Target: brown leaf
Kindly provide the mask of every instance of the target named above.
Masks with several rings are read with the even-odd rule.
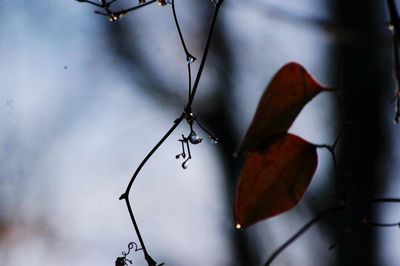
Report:
[[[304,194],[316,169],[318,161],[316,150],[316,146],[308,142],[297,136],[291,134],[287,134],[273,142],[265,151],[248,153],[246,161],[240,176],[236,197],[235,208],[235,214],[237,221],[239,227],[243,228],[253,224],[261,220],[277,215],[290,209],[297,204]]]
[[[237,152],[247,152],[256,151],[265,147],[272,142],[275,138],[285,134],[294,121],[297,116],[305,105],[315,96],[322,91],[332,91],[332,89],[323,87],[314,80],[311,76],[302,66],[297,63],[288,63],[279,70],[265,90],[258,105],[256,113],[240,147]]]

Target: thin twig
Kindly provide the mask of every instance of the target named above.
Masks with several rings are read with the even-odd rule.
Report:
[[[195,57],[191,55],[186,46],[181,29],[180,28],[180,27],[176,13],[174,0],[172,0],[171,4],[172,6],[173,15],[176,27],[182,44],[184,50],[186,55],[186,59],[188,64],[189,65],[197,59]]]
[[[143,160],[138,167],[131,178],[129,183],[126,189],[125,193],[120,196],[119,200],[125,199],[130,216],[132,222],[145,256],[146,261],[151,265],[155,265],[155,261],[149,255],[146,248],[142,237],[134,216],[129,199],[129,195],[134,181],[139,173],[143,167],[155,152],[174,131],[177,127],[182,121],[186,117],[183,112],[180,117],[174,121],[173,125],[168,131],[161,139],[153,148],[149,153]]]
[[[318,148],[323,148],[327,150],[330,154],[332,158],[333,164],[335,183],[336,196],[339,200],[340,201],[345,200],[346,197],[343,192],[340,186],[339,181],[339,173],[337,161],[336,152],[335,150],[340,139],[343,133],[344,127],[342,127],[339,132],[333,144],[329,145],[326,144],[314,145]]]
[[[207,38],[206,44],[204,49],[202,58],[196,78],[192,89],[192,93],[190,97],[189,101],[185,108],[186,111],[190,111],[192,106],[192,105],[199,83],[206,61],[211,41],[212,36],[214,31],[215,24],[218,13],[223,2],[223,0],[219,0],[217,4],[216,2],[215,8]]]
[[[163,143],[173,132],[176,128],[182,121],[185,117],[185,113],[182,113],[179,118],[175,120],[173,125],[168,131],[154,147],[144,159],[140,164],[134,173],[127,187],[126,192],[119,198],[121,199],[129,196],[129,193],[131,189],[132,185],[141,169],[154,153]]]
[[[192,80],[191,82],[192,77],[191,68],[191,64],[187,64],[188,72],[188,100],[189,102],[192,91]]]
[[[311,227],[318,222],[323,219],[330,215],[335,214],[347,208],[352,207],[357,207],[363,205],[383,203],[400,203],[400,198],[374,198],[372,199],[361,200],[355,201],[349,201],[339,205],[332,207],[321,212],[304,225],[291,237],[286,241],[272,253],[267,261],[264,265],[266,266],[270,265],[276,258],[279,255],[291,244],[296,240],[303,234]]]
[[[392,223],[384,223],[371,221],[365,220],[363,220],[363,222],[364,224],[376,227],[398,227],[399,229],[400,225],[400,222]]]

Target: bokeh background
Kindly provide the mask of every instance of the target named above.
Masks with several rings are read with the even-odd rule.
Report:
[[[58,265],[62,266],[111,265],[132,240],[138,243],[124,202],[118,200],[136,167],[169,128],[182,111],[187,97],[187,65],[172,16],[171,7],[154,4],[138,10],[113,23],[93,13],[95,7],[73,1],[15,1],[0,1],[0,255],[0,265]],[[192,146],[192,157],[188,169],[184,170],[174,156],[182,151],[178,138],[190,132],[188,126],[183,123],[144,167],[132,189],[131,202],[147,247],[153,258],[168,265],[262,265],[273,251],[319,211],[335,202],[332,159],[326,151],[320,149],[318,169],[304,200],[293,210],[253,226],[245,231],[236,231],[232,212],[234,192],[243,158],[233,158],[232,154],[249,125],[262,92],[275,72],[287,62],[298,61],[323,84],[352,90],[350,78],[355,77],[364,82],[361,89],[372,87],[380,96],[371,96],[366,90],[356,91],[354,110],[350,109],[353,99],[324,92],[307,105],[290,130],[313,143],[328,144],[333,142],[343,124],[355,127],[360,123],[367,128],[355,134],[344,135],[340,150],[341,173],[349,180],[357,173],[348,168],[357,162],[379,182],[373,195],[399,197],[399,128],[393,124],[394,105],[390,103],[396,86],[392,76],[391,33],[387,30],[388,15],[383,1],[352,1],[357,3],[303,0],[293,1],[264,0],[236,1],[224,0],[207,63],[193,107],[197,117],[221,142],[212,145],[200,129],[195,130],[204,138],[203,144]],[[362,226],[359,218],[354,224],[345,214],[316,225],[277,258],[275,265],[399,265],[399,230],[395,228],[374,228],[352,234]],[[214,6],[211,1],[175,0],[177,12],[189,51],[200,60]],[[386,205],[367,211],[377,221],[396,222],[400,220],[399,206]],[[371,151],[370,162],[348,151],[344,145],[371,135],[377,142],[363,141],[365,148]],[[368,253],[352,241],[365,241],[361,236],[372,235]],[[379,68],[376,75],[361,71],[356,64]],[[141,252],[132,255],[134,265],[146,265]],[[369,110],[368,99],[378,101],[373,110],[380,110],[378,115]],[[119,0],[120,7],[135,5],[136,1]],[[357,254],[364,254],[370,264],[363,264]],[[347,63],[353,55],[358,58],[353,65]],[[366,36],[364,42],[353,41],[360,36]],[[192,65],[196,74],[199,60]],[[339,243],[336,248],[328,250],[333,243]],[[361,119],[354,112],[364,113]],[[382,132],[377,139],[374,132]]]

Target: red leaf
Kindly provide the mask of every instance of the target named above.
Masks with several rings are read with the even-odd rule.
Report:
[[[235,208],[235,215],[237,220],[238,226],[243,228],[253,224],[261,220],[277,215],[290,209],[296,205],[303,196],[307,188],[316,169],[318,161],[316,150],[316,146],[308,142],[297,136],[291,134],[287,134],[273,142],[265,151],[249,153],[246,160],[240,176],[236,197]]]
[[[285,134],[294,121],[297,116],[305,105],[315,96],[322,91],[332,91],[332,89],[326,88],[317,83],[305,69],[300,65],[296,63],[288,63],[279,70],[267,87],[258,105],[256,113],[252,122],[246,134],[238,152],[247,152],[256,151],[272,142],[277,136]]]

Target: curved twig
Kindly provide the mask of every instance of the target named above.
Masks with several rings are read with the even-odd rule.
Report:
[[[182,31],[181,31],[177,16],[175,8],[175,4],[174,0],[171,0],[171,3],[173,15],[176,27],[182,44],[186,57],[187,62],[189,65],[195,61],[197,59],[193,56],[192,56],[188,50],[183,37]]]
[[[303,234],[311,227],[318,222],[326,217],[337,213],[347,208],[352,207],[356,207],[362,205],[370,204],[385,203],[400,203],[400,198],[373,198],[375,199],[370,199],[346,202],[340,205],[329,208],[323,211],[313,218],[299,229],[295,234],[286,241],[272,253],[267,261],[264,265],[266,266],[270,265],[276,258],[279,255],[291,244],[296,240]]]
[[[153,265],[154,260],[150,256],[148,253],[136,222],[129,199],[129,195],[134,181],[139,173],[143,167],[152,156],[155,152],[173,132],[186,116],[183,112],[180,117],[174,121],[174,124],[155,146],[153,148],[140,164],[134,173],[129,182],[125,192],[120,196],[120,200],[124,199],[127,205],[128,210],[135,230],[144,253],[146,261],[148,261],[149,265]]]

